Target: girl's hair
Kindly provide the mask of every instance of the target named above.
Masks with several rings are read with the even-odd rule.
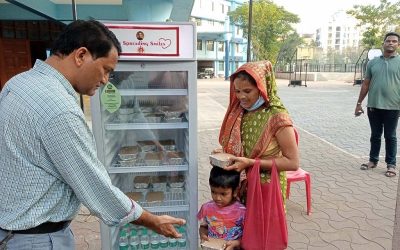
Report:
[[[249,81],[252,85],[257,86],[257,84],[254,78],[249,74],[245,71],[240,71],[240,72],[236,74],[234,79],[236,79],[236,78],[245,80]]]
[[[210,172],[209,183],[210,187],[232,188],[232,190],[234,190],[239,186],[240,178],[240,173],[239,173],[235,171],[229,171],[219,167],[213,166],[213,167]]]

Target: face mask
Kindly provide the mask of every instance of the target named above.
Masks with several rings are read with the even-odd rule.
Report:
[[[261,95],[260,95],[258,99],[252,106],[253,107],[248,108],[244,108],[248,111],[253,111],[257,109],[262,106],[265,102],[265,101]]]

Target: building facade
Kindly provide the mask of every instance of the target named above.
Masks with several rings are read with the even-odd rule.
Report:
[[[231,23],[229,19],[228,12],[233,10],[243,4],[244,0],[195,0],[191,14],[191,20],[197,23],[197,50],[198,72],[212,69],[215,77],[224,77],[226,78],[240,66],[246,62],[247,56],[247,40],[243,38],[243,28]]]
[[[328,22],[323,26],[316,31],[316,40],[317,46],[322,48],[324,53],[327,53],[330,49],[338,52],[343,52],[347,48],[354,48],[359,47],[361,41],[362,35],[361,29],[357,25],[357,20],[353,17],[347,14],[344,10],[340,10],[331,16]]]

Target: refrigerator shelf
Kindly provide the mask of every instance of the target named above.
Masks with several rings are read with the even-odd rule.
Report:
[[[154,207],[156,206],[150,207],[146,207],[144,206],[142,207],[149,211],[153,213],[159,213],[176,212],[184,212],[189,211],[189,205],[184,205],[180,206],[166,206]]]
[[[188,90],[186,89],[120,89],[119,91],[121,96],[187,96],[188,94]]]
[[[111,123],[105,124],[105,129],[108,130],[135,130],[162,129],[186,129],[190,126],[188,126],[188,122],[181,122],[177,123],[140,123],[142,124],[136,123]]]
[[[187,211],[189,208],[188,201],[185,193],[183,192],[164,192],[164,196],[163,200],[149,202],[143,199],[138,201],[141,206],[148,210],[156,212],[178,211]],[[147,192],[146,197],[147,195],[152,192]],[[154,192],[157,193],[161,193],[159,192]]]
[[[141,173],[156,172],[160,172],[181,171],[188,171],[189,167],[188,168],[188,164],[180,165],[171,165],[151,166],[144,166],[128,167],[124,167],[114,166],[119,164],[114,164],[113,167],[108,168],[108,173],[112,174],[123,173]]]

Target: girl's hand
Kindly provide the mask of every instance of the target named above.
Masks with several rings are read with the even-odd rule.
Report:
[[[206,234],[201,234],[200,236],[201,242],[208,241],[208,235]]]
[[[224,167],[225,170],[233,170],[239,172],[240,172],[253,165],[253,160],[245,157],[232,157],[229,159],[234,161],[234,163],[232,165]]]
[[[201,241],[201,242],[208,241],[208,228],[205,226],[201,225],[199,229],[199,233]]]
[[[225,245],[225,250],[229,250],[240,249],[240,241],[238,240],[234,240],[230,241],[227,241]]]

